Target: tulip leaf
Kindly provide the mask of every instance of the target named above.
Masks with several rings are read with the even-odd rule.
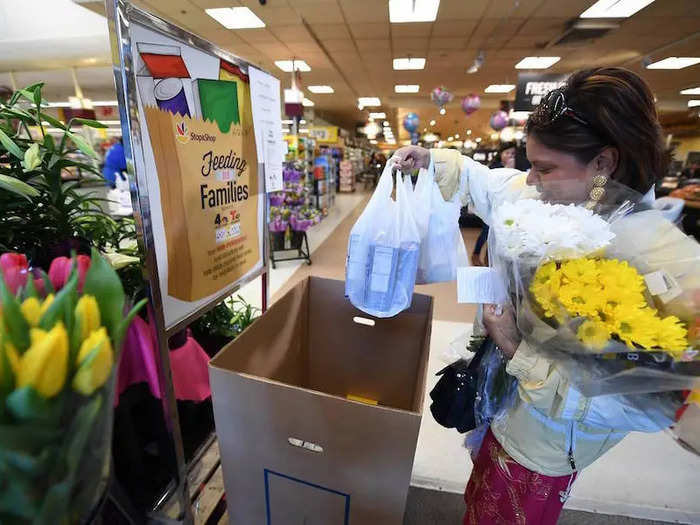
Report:
[[[84,455],[84,450],[91,432],[95,429],[94,422],[97,417],[102,406],[102,395],[97,395],[91,401],[80,408],[72,422],[69,430],[70,442],[66,451],[66,461],[68,468],[69,474],[73,474],[77,471],[81,459]]]
[[[29,273],[26,286],[23,291],[23,299],[27,300],[26,299],[31,297],[38,298],[38,292],[35,285],[33,274]]]
[[[64,435],[64,429],[54,426],[31,424],[14,423],[6,425],[0,425],[0,448],[25,451],[29,453],[37,453],[44,448],[49,446],[53,443],[57,443],[60,438]]]
[[[14,469],[8,468],[9,473],[11,476],[11,482],[4,485],[0,479],[0,514],[6,514],[23,518],[30,521],[33,519],[37,511],[35,498],[32,498],[35,481],[28,477],[19,475]]]
[[[17,389],[7,396],[6,401],[6,405],[13,416],[22,421],[26,421],[49,420],[54,414],[51,403],[40,395],[32,386],[27,386],[22,388]]]
[[[118,357],[121,351],[121,346],[127,330],[133,319],[141,309],[147,302],[147,298],[144,298],[135,305],[127,315],[125,319],[120,323],[113,341],[115,351]]]
[[[78,277],[77,272],[73,272],[67,283],[56,295],[54,300],[39,321],[39,327],[48,331],[55,325],[57,321],[63,321],[69,334],[72,327],[73,313],[73,309],[75,305],[74,297],[74,293],[77,289],[78,281]]]
[[[71,499],[70,497],[74,483],[73,476],[69,476],[69,478],[52,486],[44,496],[41,508],[37,516],[34,518],[33,525],[64,523],[68,523],[68,521],[57,521],[58,516],[66,516]]]
[[[14,295],[11,294],[5,283],[1,271],[0,274],[0,305],[2,305],[3,319],[7,335],[19,352],[24,352],[29,346],[29,326],[21,312],[20,306]]]
[[[93,247],[90,267],[86,275],[83,290],[83,294],[94,296],[99,306],[102,322],[109,332],[111,340],[115,342],[123,316],[125,297],[121,281],[117,274],[105,259],[100,255],[98,250]]]

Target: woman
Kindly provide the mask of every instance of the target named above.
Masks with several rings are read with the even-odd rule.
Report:
[[[415,146],[398,149],[393,160],[402,171],[434,163],[436,178],[445,199],[452,199],[456,194],[488,224],[492,210],[501,202],[539,193],[542,198],[552,201],[584,202],[592,196],[592,187],[611,179],[645,196],[642,201],[654,202],[654,180],[666,172],[663,142],[651,91],[641,78],[629,71],[617,68],[597,68],[574,73],[563,88],[551,92],[527,121],[527,155],[532,167],[528,174],[508,169],[491,170],[467,158],[446,150],[426,150]],[[577,472],[593,462],[633,430],[652,432],[668,426],[671,421],[663,418],[650,419],[615,396],[586,398],[570,386],[554,365],[534,352],[521,340],[512,310],[486,304],[483,310],[483,323],[488,333],[508,359],[507,372],[518,379],[518,400],[497,423],[492,424],[478,454],[465,495],[467,507],[464,523],[471,525],[501,524],[554,525],[568,496]]]

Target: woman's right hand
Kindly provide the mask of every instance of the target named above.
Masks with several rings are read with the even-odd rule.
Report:
[[[391,163],[404,173],[416,169],[424,168],[427,169],[430,163],[430,152],[428,149],[418,146],[413,145],[400,148],[396,151],[389,161]]]

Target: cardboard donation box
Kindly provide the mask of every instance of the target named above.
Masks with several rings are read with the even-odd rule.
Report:
[[[402,525],[421,417],[429,350],[433,298],[414,294],[411,308],[390,319],[368,319],[344,297],[344,282],[311,277],[299,283],[210,362],[210,377],[230,521],[234,524],[257,525]]]

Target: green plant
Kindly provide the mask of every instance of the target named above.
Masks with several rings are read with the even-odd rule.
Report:
[[[106,127],[97,121],[75,118],[65,124],[46,113],[47,104],[41,94],[43,82],[16,91],[6,102],[0,102],[0,251],[12,251],[26,254],[34,264],[43,265],[56,255],[68,255],[71,248],[87,251],[91,245],[102,249],[118,228],[118,224],[101,210],[99,198],[76,191],[85,184],[81,181],[64,182],[61,175],[65,170],[75,168],[101,177],[96,165],[89,161],[85,162],[76,155],[79,151],[90,160],[98,157],[91,145],[72,127],[78,125],[96,128]],[[47,124],[62,131],[56,139],[45,130]],[[41,136],[36,140],[32,138],[30,127],[35,127]],[[57,253],[55,248],[66,242],[64,253]]]
[[[230,296],[200,318],[192,325],[195,335],[215,335],[233,339],[247,328],[260,314],[260,310],[246,302],[240,295],[237,297]]]

